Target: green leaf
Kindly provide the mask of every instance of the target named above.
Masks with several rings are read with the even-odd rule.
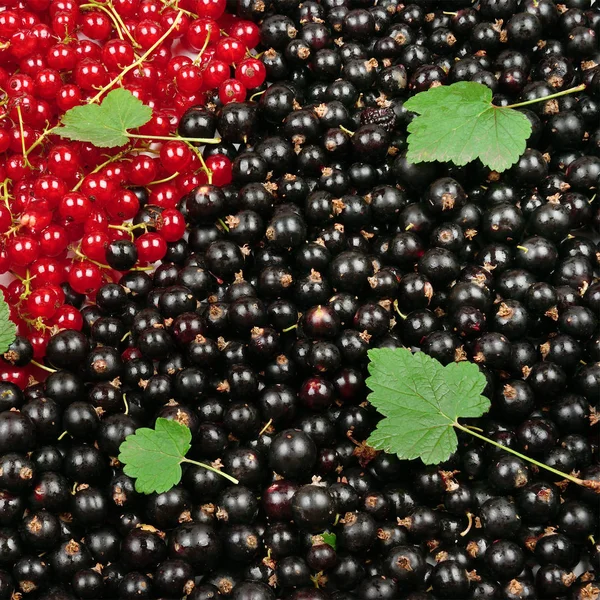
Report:
[[[0,290],[0,354],[6,352],[10,345],[15,340],[16,334],[16,326],[10,319],[10,312],[9,307],[5,300],[2,292]]]
[[[336,534],[328,532],[325,532],[319,535],[322,537],[324,543],[330,545],[335,551],[337,548],[337,538]]]
[[[161,493],[169,490],[180,481],[182,475],[181,464],[191,446],[191,433],[189,428],[175,421],[162,418],[158,418],[155,425],[155,429],[141,428],[124,440],[120,447],[119,461],[125,464],[124,472],[131,477],[136,478],[135,488],[138,492],[146,494],[154,492]]]
[[[369,377],[366,382],[372,391],[368,398],[371,404],[385,417],[380,421],[368,440],[368,444],[374,448],[397,454],[400,459],[411,459],[420,458],[426,464],[437,464],[447,459],[457,447],[457,439],[453,425],[459,418],[480,416],[489,410],[490,401],[481,394],[486,385],[486,378],[475,364],[466,362],[452,363],[444,367],[441,363],[422,352],[412,354],[410,350],[382,348],[369,350]]]
[[[129,140],[126,134],[128,130],[142,126],[150,120],[152,115],[152,109],[145,105],[130,92],[121,88],[117,88],[108,93],[101,104],[87,104],[70,109],[63,116],[61,120],[61,126],[54,131],[59,136],[73,140],[88,142],[98,147],[114,147],[126,144]]]
[[[474,82],[460,82],[447,86],[439,86],[417,94],[403,105],[408,110],[419,114],[408,126],[408,143],[407,160],[412,163],[438,161],[464,165],[478,158],[485,165],[500,173],[513,165],[526,149],[526,142],[531,132],[531,124],[524,114],[514,109],[494,106],[492,102],[492,92],[487,86]]]

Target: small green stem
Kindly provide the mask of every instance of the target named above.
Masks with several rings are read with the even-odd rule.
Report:
[[[124,392],[123,397],[123,401],[125,408],[124,414],[127,415],[129,414],[129,407],[128,403],[126,399],[126,395]]]
[[[94,168],[89,174],[93,174],[98,172],[106,166],[121,159],[128,151],[121,151],[115,155],[110,157],[105,161]],[[82,177],[76,184],[71,191],[78,191],[85,179]]]
[[[58,436],[57,441],[62,441],[60,440],[64,439],[68,434],[69,436],[68,431],[65,430],[65,431],[61,433],[59,437]]]
[[[223,220],[224,219],[219,218],[218,221],[218,222],[225,231],[228,232],[230,231],[228,226],[227,225]]]
[[[127,73],[145,62],[148,57],[167,39],[178,25],[184,12],[179,11],[171,26],[169,28],[146,52],[135,61],[126,67],[114,78],[106,85],[100,89],[96,95],[87,102],[91,104],[99,101],[103,94],[113,87],[117,83],[122,80]]]
[[[128,132],[123,132],[124,135],[130,138],[135,139],[141,139],[162,140],[171,141],[175,140],[194,143],[203,144],[217,144],[221,142],[221,138],[213,138],[209,139],[205,138],[191,138],[176,136],[162,136],[152,135],[132,134]]]
[[[586,90],[586,84],[581,84],[581,85],[546,96],[539,98],[521,102],[503,107],[513,109],[538,103],[553,99],[574,93],[580,92]]]
[[[339,129],[346,133],[348,135],[352,137],[354,134],[354,132],[348,129],[342,125],[339,125]]]
[[[204,468],[220,475],[231,481],[232,483],[237,484],[240,482],[237,479],[224,472],[209,465],[201,462],[186,458],[182,458],[182,462],[193,464]]]
[[[32,144],[25,152],[25,158],[39,145],[44,141],[46,137],[52,133],[56,129],[59,127],[53,127],[49,129],[45,129],[39,137]]]
[[[298,326],[298,324],[294,324],[282,330],[282,332],[286,333],[291,331],[297,328]]]
[[[162,179],[153,181],[147,184],[150,186],[151,185],[155,185],[168,182],[176,178],[180,174],[179,172],[175,172],[169,176]]]
[[[34,360],[31,360],[30,363],[31,364],[41,369],[50,373],[56,373],[56,369],[53,369],[42,364]]]
[[[493,445],[520,458],[525,461],[535,465],[575,484],[592,489],[600,494],[600,482],[589,480],[584,480],[558,470],[523,454],[509,447],[503,445],[472,430],[468,427],[454,421],[452,424],[455,428],[467,433],[485,442]]]
[[[259,433],[259,437],[263,435],[269,428],[271,425],[273,421],[272,417],[265,425],[261,430]]]
[[[516,248],[526,253],[530,250],[526,247],[521,245],[517,245]]]

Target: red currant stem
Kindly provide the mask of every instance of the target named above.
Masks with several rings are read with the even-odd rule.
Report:
[[[20,224],[16,225],[15,225],[8,229],[4,234],[7,238],[8,237],[14,234],[18,231],[20,230],[21,226]]]
[[[147,184],[149,186],[167,182],[172,180],[176,178],[180,173],[176,172],[171,175],[165,178],[158,180],[153,181]]]
[[[41,369],[50,373],[54,373],[57,372],[56,369],[53,369],[42,364],[34,360],[31,360],[30,363],[31,364]],[[64,432],[62,435],[66,434],[68,432]],[[59,440],[61,439],[60,437]]]
[[[180,138],[197,157],[198,158],[205,173],[209,184],[212,184],[212,172],[207,166],[200,150],[190,142],[182,138]]]
[[[80,258],[81,260],[85,260],[103,269],[109,269],[111,268],[107,265],[103,264],[88,257],[79,250],[79,248],[72,248],[73,251],[76,257]]]
[[[239,481],[237,479],[228,474],[205,463],[186,458],[183,458],[181,462],[193,464],[204,468],[208,470],[218,474],[224,477],[233,483],[238,485]]]
[[[155,270],[155,267],[153,266],[137,266],[139,267],[134,267],[129,270],[131,271],[151,271]]]
[[[340,518],[340,514],[339,513],[337,513],[333,524],[334,528],[339,522]]]
[[[170,141],[174,140],[194,142],[200,144],[217,144],[221,142],[221,138],[189,138],[177,136],[165,136],[151,135],[132,134],[126,131],[122,134],[132,139],[157,140],[163,140]]]
[[[126,394],[124,393],[122,397],[123,397],[123,401],[125,408],[124,414],[127,415],[129,414],[129,407],[128,403],[126,399]]]
[[[226,232],[229,232],[229,228],[225,222],[221,219],[218,219],[218,222],[221,226]]]
[[[8,187],[11,182],[10,178],[6,178],[5,180],[0,183],[1,197],[10,212],[10,204],[9,202],[10,194],[8,190]]]
[[[561,471],[523,454],[507,446],[503,445],[472,430],[468,427],[461,424],[456,420],[450,424],[457,429],[467,433],[485,442],[495,446],[518,457],[523,460],[539,467],[580,486],[587,487],[600,494],[600,482],[591,480],[583,480],[579,478]]]
[[[94,103],[99,101],[101,97],[117,83],[121,81],[127,73],[140,65],[165,41],[178,25],[183,13],[180,9],[172,24],[166,32],[140,57],[135,61],[123,69],[120,74],[111,80],[108,84],[101,88],[95,96],[88,101],[89,104]],[[142,138],[145,136],[137,136]]]
[[[340,129],[347,134],[352,137],[354,134],[354,132],[348,129],[342,125],[340,125],[339,128]]]
[[[88,173],[88,175],[94,174],[98,172],[106,166],[121,159],[124,155],[128,153],[128,149],[120,152],[115,155],[110,157],[102,163],[96,166],[93,170]],[[81,178],[72,189],[73,192],[77,191],[80,188],[84,181],[84,178]]]
[[[271,425],[273,421],[272,417],[265,425],[261,430],[258,435],[261,436],[268,430]]]
[[[120,25],[122,29],[130,40],[134,48],[141,48],[140,44],[136,41],[123,21],[120,14],[118,12],[114,7],[112,0],[107,0],[107,4],[115,19]]]
[[[57,125],[56,127],[46,128],[38,138],[32,144],[26,151],[24,155],[25,159],[27,159],[27,157],[36,147],[42,143],[47,136],[51,134],[54,130],[58,128]]]
[[[31,294],[30,283],[36,276],[31,277],[30,274],[29,269],[27,269],[25,278],[21,280],[24,285],[24,289],[19,298],[20,300],[24,300],[25,299]]]
[[[19,127],[21,139],[22,152],[25,160],[25,164],[30,170],[34,168],[28,160],[26,152],[23,123],[21,109],[19,104],[17,104],[16,107],[19,123]]]
[[[86,3],[79,6],[80,9],[98,9],[102,11],[107,14],[110,20],[111,20],[119,38],[122,40],[124,40],[123,34],[120,26],[112,12],[103,5],[99,3]]]
[[[68,435],[69,435],[67,430],[63,431],[57,439],[59,441],[63,440],[62,439]],[[76,483],[75,486],[77,485]]]
[[[200,62],[201,62],[201,58],[207,47],[210,40],[210,35],[207,35],[203,45],[199,52],[195,58],[192,62],[193,65],[198,66],[199,66]]]
[[[522,102],[509,105],[503,108],[513,109],[529,105],[542,102],[585,90],[586,88],[586,84],[581,84],[575,87],[542,97]]]
[[[161,0],[161,3],[165,6],[160,10],[161,14],[165,9],[170,8],[174,8],[196,19],[200,16],[197,14],[179,7],[177,2],[169,2],[166,0]]]

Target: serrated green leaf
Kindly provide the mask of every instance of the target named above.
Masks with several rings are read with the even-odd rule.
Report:
[[[158,418],[155,425],[155,429],[141,428],[124,440],[120,447],[119,461],[125,465],[124,472],[131,477],[136,479],[135,487],[138,492],[146,494],[154,492],[161,493],[169,490],[180,481],[182,475],[181,464],[191,446],[191,433],[189,428],[177,422],[162,418]]]
[[[16,326],[10,319],[10,312],[9,307],[5,300],[2,292],[0,290],[0,354],[6,352],[11,343],[15,340],[16,334]]]
[[[325,532],[321,534],[324,543],[330,545],[335,551],[337,548],[337,538],[336,534],[328,532]]]
[[[397,454],[402,460],[420,458],[426,464],[435,464],[445,461],[457,447],[457,439],[453,425],[459,418],[480,416],[489,410],[490,401],[481,395],[487,381],[475,364],[466,362],[452,363],[444,367],[441,363],[422,352],[412,354],[410,350],[382,348],[369,350],[369,376],[366,383],[372,391],[368,398],[370,402],[385,417],[378,423],[367,443],[374,448]]]
[[[408,100],[403,106],[408,110],[419,114],[408,126],[408,143],[407,160],[412,163],[438,161],[464,165],[476,159],[495,171],[502,172],[514,164],[526,149],[526,142],[531,132],[531,124],[525,115],[515,109],[493,106],[492,101],[492,92],[487,86],[474,82],[461,82],[446,86],[439,86],[418,94]]]
[[[63,116],[61,120],[61,126],[54,131],[59,136],[73,140],[88,142],[98,147],[116,147],[127,143],[129,139],[126,134],[128,130],[142,126],[149,121],[152,115],[152,109],[144,104],[130,92],[122,88],[117,88],[108,93],[101,104],[87,104],[70,109]]]

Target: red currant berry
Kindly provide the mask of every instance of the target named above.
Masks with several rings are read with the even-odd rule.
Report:
[[[55,313],[58,307],[56,304],[56,297],[54,293],[46,287],[41,287],[31,292],[26,302],[26,312],[34,319],[38,318],[47,319],[51,318]]]
[[[218,87],[230,77],[230,68],[224,61],[216,60],[212,60],[209,64],[204,73],[204,82],[207,87],[212,89]]]
[[[69,192],[60,200],[58,207],[58,214],[63,219],[78,223],[83,223],[89,215],[92,206],[90,200],[83,194],[79,192]]]
[[[56,98],[56,103],[59,109],[63,112],[67,111],[81,103],[81,90],[76,85],[70,84],[66,84],[59,89]]]
[[[102,232],[107,232],[109,223],[106,213],[101,209],[95,209],[90,212],[89,216],[86,220],[83,225],[83,232],[87,233],[91,233],[99,231]]]
[[[64,145],[57,145],[52,148],[48,155],[48,169],[50,173],[57,176],[68,180],[73,178],[80,168],[80,164],[77,155],[70,146]]]
[[[10,209],[4,204],[0,204],[0,232],[4,233],[11,227],[12,223],[12,215]]]
[[[18,266],[27,266],[39,257],[39,243],[34,237],[27,235],[18,235],[7,240],[6,247],[11,264]]]
[[[73,69],[77,63],[77,55],[73,46],[61,43],[59,43],[51,47],[48,51],[46,58],[49,67],[61,71],[68,71]]]
[[[89,200],[97,206],[102,206],[112,197],[115,192],[115,183],[104,174],[100,173],[90,173],[89,175],[85,176],[80,187],[80,191],[87,196]]]
[[[260,31],[258,26],[254,22],[242,20],[237,22],[231,29],[229,32],[230,35],[242,41],[247,48],[253,48],[259,44],[260,40]]]
[[[67,186],[63,180],[53,175],[43,175],[34,181],[33,192],[34,196],[41,199],[47,200],[52,210],[56,206],[62,197],[67,191]]]
[[[253,58],[247,58],[240,62],[236,67],[235,76],[247,89],[251,89],[259,87],[266,80],[266,70],[264,65],[260,60]]]
[[[53,258],[47,257],[41,257],[34,261],[30,266],[30,273],[32,277],[32,281],[31,284],[34,289],[50,284],[58,286],[65,280],[65,273],[60,262]]]
[[[184,172],[190,163],[192,158],[191,151],[185,143],[177,140],[168,141],[163,144],[160,151],[160,159],[163,167],[168,174],[172,174],[176,172]]]
[[[52,257],[60,255],[66,248],[68,244],[68,239],[64,228],[58,225],[52,224],[43,230],[40,236],[40,251],[42,255]]]
[[[179,210],[172,208],[168,208],[162,212],[158,230],[166,242],[172,242],[180,240],[183,236],[185,232],[186,226],[185,220],[182,214]]]
[[[222,38],[217,42],[215,51],[216,57],[231,65],[240,61],[244,58],[246,49],[241,41],[233,37],[225,37],[227,38]]]
[[[148,19],[144,19],[138,23],[135,30],[135,38],[142,48],[146,50],[155,44],[161,37],[164,32],[160,24],[154,20]]]
[[[146,155],[137,155],[132,160],[130,164],[129,175],[129,182],[134,185],[144,186],[156,179],[157,171],[156,160]]]
[[[81,330],[83,325],[83,319],[80,312],[74,307],[67,304],[58,308],[51,321],[51,324],[56,326],[60,329],[64,329]]]
[[[102,60],[104,64],[109,71],[117,71],[121,70],[132,63],[136,57],[132,46],[128,41],[117,39],[113,39],[106,42],[102,49]]]
[[[105,258],[106,249],[110,240],[107,234],[103,232],[94,232],[86,235],[82,238],[81,245],[82,252],[89,258],[98,262],[103,262]]]
[[[163,183],[152,186],[149,197],[149,204],[162,207],[163,208],[174,208],[180,200],[180,196],[176,185],[172,182],[165,182]]]
[[[162,236],[153,232],[143,233],[139,238],[136,239],[135,244],[138,251],[138,258],[141,263],[153,263],[162,259],[165,255],[167,250],[167,246],[166,242]]]
[[[35,83],[32,77],[24,73],[20,73],[10,77],[7,83],[6,92],[9,97],[15,97],[20,96],[26,93],[31,94],[33,93]]]
[[[11,365],[3,361],[0,365],[0,381],[4,381],[13,383],[23,390],[27,386],[29,378],[28,373],[26,368]]]
[[[216,154],[207,158],[205,162],[207,167],[212,173],[212,183],[219,187],[230,184],[232,180],[232,163],[228,158],[220,154]]]
[[[79,262],[74,263],[69,273],[68,281],[71,286],[77,293],[84,294],[93,294],[102,286],[102,275],[99,267],[88,261],[84,260]]]
[[[35,330],[27,335],[33,349],[33,356],[36,361],[44,358],[46,354],[46,349],[51,336],[49,332]],[[60,307],[55,314],[55,317],[63,307]],[[69,306],[69,308],[75,308],[70,306]]]
[[[89,58],[85,58],[78,62],[73,74],[75,83],[83,90],[89,91],[96,90],[103,87],[108,81],[108,74],[104,66],[97,60]]]
[[[135,193],[127,189],[120,189],[106,204],[106,210],[110,218],[115,221],[123,222],[133,218],[139,210],[139,201]]]
[[[198,66],[191,64],[181,67],[177,72],[175,78],[176,84],[179,91],[184,94],[195,94],[201,89],[203,80],[201,72]]]
[[[208,43],[214,43],[220,38],[220,29],[216,21],[208,18],[200,18],[191,22],[186,33],[186,41],[194,50],[200,50],[206,45],[208,37]]]
[[[52,214],[47,210],[37,210],[33,208],[28,208],[21,214],[20,223],[22,227],[27,229],[32,235],[37,235],[49,225],[52,219]],[[36,203],[35,206],[40,203]]]
[[[85,14],[82,19],[81,31],[84,35],[93,40],[105,40],[111,35],[112,25],[107,15],[98,11],[90,11]]]
[[[235,79],[226,79],[219,87],[219,98],[223,105],[233,102],[243,102],[246,97],[246,88],[241,82]]]
[[[11,142],[11,138],[10,133],[6,130],[4,130],[0,129],[0,153],[6,152],[10,147]]]
[[[54,99],[62,86],[62,81],[58,72],[55,69],[45,68],[38,71],[35,77],[34,86],[36,96],[47,100]]]
[[[219,19],[225,11],[227,3],[226,0],[197,0],[196,7],[196,13],[215,20]]]

